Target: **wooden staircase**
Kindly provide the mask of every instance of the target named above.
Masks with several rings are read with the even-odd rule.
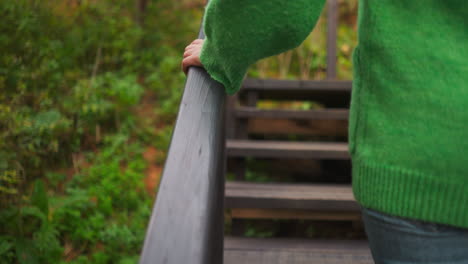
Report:
[[[232,224],[232,232],[225,237],[224,263],[248,264],[275,263],[299,264],[306,263],[373,263],[364,235],[358,238],[340,237],[301,238],[293,237],[253,238],[245,237],[245,222],[249,220],[284,219],[325,223],[331,228],[349,223],[349,229],[363,233],[359,206],[354,199],[351,188],[350,163],[347,141],[347,124],[351,82],[335,81],[290,81],[268,80],[246,80],[240,92],[228,99],[226,111],[226,151],[228,172],[235,175],[235,180],[226,180],[225,191],[225,206]],[[246,176],[249,169],[249,159],[250,163],[260,160],[271,166],[271,173],[281,175],[270,182],[259,182],[249,181]],[[262,109],[258,107],[261,100],[286,101],[301,101],[314,102],[317,107],[305,110],[277,108],[271,109]],[[301,177],[296,177],[295,171],[300,171],[303,164],[313,165],[299,173]],[[281,173],[290,174],[282,178]]]
[[[351,187],[351,164],[347,146],[348,111],[352,86],[351,81],[337,81],[337,46],[338,0],[327,0],[327,53],[326,81],[259,80],[255,79],[244,80],[243,87],[235,96],[226,97],[223,86],[209,77],[205,71],[197,67],[190,67],[158,194],[148,227],[139,264],[168,263],[217,264],[223,262],[227,264],[293,264],[316,263],[320,264],[373,263],[361,223],[360,209],[353,197]],[[263,107],[262,100],[277,101],[306,101],[312,107],[303,108]],[[279,226],[280,233],[258,233],[248,225],[259,221],[265,227],[274,230]],[[225,156],[227,156],[227,176],[222,178]],[[223,235],[223,220],[228,221],[228,227]],[[200,29],[199,38],[204,38],[204,32]],[[223,194],[225,211],[223,216]],[[312,222],[312,230],[307,229]]]

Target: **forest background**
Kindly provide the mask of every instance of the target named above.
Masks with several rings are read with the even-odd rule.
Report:
[[[184,48],[197,36],[205,4],[204,0],[98,0],[0,0],[0,147],[0,263],[137,263],[157,189],[185,81],[180,65]],[[250,68],[249,76],[259,78],[298,79],[324,79],[326,70],[326,9],[316,28],[301,46],[294,50],[261,61]],[[356,42],[356,18],[357,0],[340,2],[338,41],[338,79],[352,79],[351,55]],[[311,107],[306,103],[283,106],[304,109]],[[260,107],[269,107],[276,102],[266,102]]]

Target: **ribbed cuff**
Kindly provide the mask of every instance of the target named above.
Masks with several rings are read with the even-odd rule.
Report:
[[[427,175],[413,171],[356,159],[353,159],[353,190],[355,197],[362,206],[381,211],[391,215],[450,225],[464,228],[468,228],[468,184],[452,180],[458,177],[450,177],[450,175]]]

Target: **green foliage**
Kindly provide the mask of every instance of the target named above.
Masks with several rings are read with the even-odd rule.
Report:
[[[250,221],[246,221],[246,229],[244,233],[244,236],[249,237],[266,238],[275,236],[279,229],[279,226],[280,222],[275,220],[274,220],[269,224],[271,225],[260,225],[262,224],[252,220]]]
[[[13,264],[16,260],[20,263],[58,263],[62,257],[63,250],[61,241],[65,241],[65,245],[80,253],[92,253],[90,258],[86,258],[86,263],[118,263],[122,257],[126,257],[128,261],[137,259],[144,236],[147,221],[150,215],[151,198],[143,191],[143,171],[146,165],[142,157],[142,148],[137,144],[129,144],[127,135],[118,134],[104,138],[104,146],[100,155],[89,153],[89,159],[94,160],[94,164],[80,174],[75,175],[73,179],[67,183],[66,193],[61,196],[55,196],[49,201],[44,182],[38,179],[34,184],[29,204],[22,207],[12,207],[2,210],[0,214],[0,231],[2,235],[0,241],[0,259],[9,259]]]
[[[139,102],[143,89],[137,81],[136,71],[142,68],[138,60],[140,44],[143,40],[141,28],[135,25],[130,17],[120,15],[122,6],[107,3],[98,5],[85,4],[76,10],[67,10],[72,13],[68,18],[56,14],[53,9],[37,1],[20,0],[16,1],[1,1],[0,12],[3,16],[3,22],[0,26],[1,35],[0,40],[0,76],[2,92],[0,96],[0,126],[2,130],[0,137],[0,159],[6,161],[2,170],[24,168],[26,177],[31,178],[44,173],[44,167],[48,167],[57,160],[63,161],[63,154],[79,149],[81,139],[99,123],[111,128],[119,125],[119,121],[129,114],[129,108]],[[144,59],[154,59],[156,56],[148,57]]]
[[[255,172],[251,170],[247,170],[246,172],[246,176],[245,177],[247,181],[258,182],[269,182],[272,180],[271,177],[269,177],[267,173],[263,172]]]
[[[146,145],[151,145],[162,151],[167,149],[185,78],[180,69],[181,50],[197,35],[203,5],[189,9],[179,2],[165,0],[149,1],[145,12],[137,15],[144,19],[136,20],[135,0],[112,1],[108,0],[99,1],[17,0],[13,1],[0,1],[0,99],[0,263],[137,263],[150,214],[152,197],[147,194],[143,181],[147,164],[142,155]],[[148,114],[139,112],[140,103],[150,103],[153,109]],[[156,163],[162,164],[165,156],[157,156]]]
[[[32,201],[30,206],[18,207],[11,207],[0,212],[1,233],[0,240],[0,259],[6,263],[15,263],[16,260],[19,263],[40,263],[55,262],[59,260],[62,253],[62,249],[59,239],[59,234],[54,223],[48,218],[48,199],[45,190],[44,184],[41,180],[37,180],[33,186]]]
[[[180,100],[183,90],[183,86],[181,85],[185,80],[185,76],[180,70],[180,59],[177,53],[172,56],[169,56],[162,59],[160,63],[157,71],[155,71],[147,77],[146,81],[149,87],[152,87],[153,91],[161,98],[157,113],[163,121],[174,120],[177,112]],[[170,52],[168,49],[166,52]]]
[[[67,238],[77,249],[82,245],[87,245],[84,251],[92,249],[102,245],[102,249],[92,256],[94,263],[116,263],[123,256],[137,256],[144,237],[145,226],[150,214],[150,208],[151,198],[142,190],[145,165],[141,155],[142,149],[138,144],[128,144],[128,138],[124,135],[116,135],[105,139],[106,145],[99,156],[90,153],[89,158],[94,160],[94,164],[81,174],[76,175],[68,185],[66,196],[56,199],[56,209],[53,216],[58,225],[58,229],[61,233],[66,234]]]
[[[49,213],[48,202],[46,191],[44,184],[42,180],[36,180],[31,198],[31,204],[40,210],[47,217]]]

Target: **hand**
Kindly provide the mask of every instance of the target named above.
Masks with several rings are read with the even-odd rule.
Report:
[[[185,48],[185,51],[183,57],[182,64],[182,68],[183,72],[187,75],[189,66],[198,66],[203,67],[200,60],[200,55],[204,40],[202,39],[196,39],[189,45]]]

